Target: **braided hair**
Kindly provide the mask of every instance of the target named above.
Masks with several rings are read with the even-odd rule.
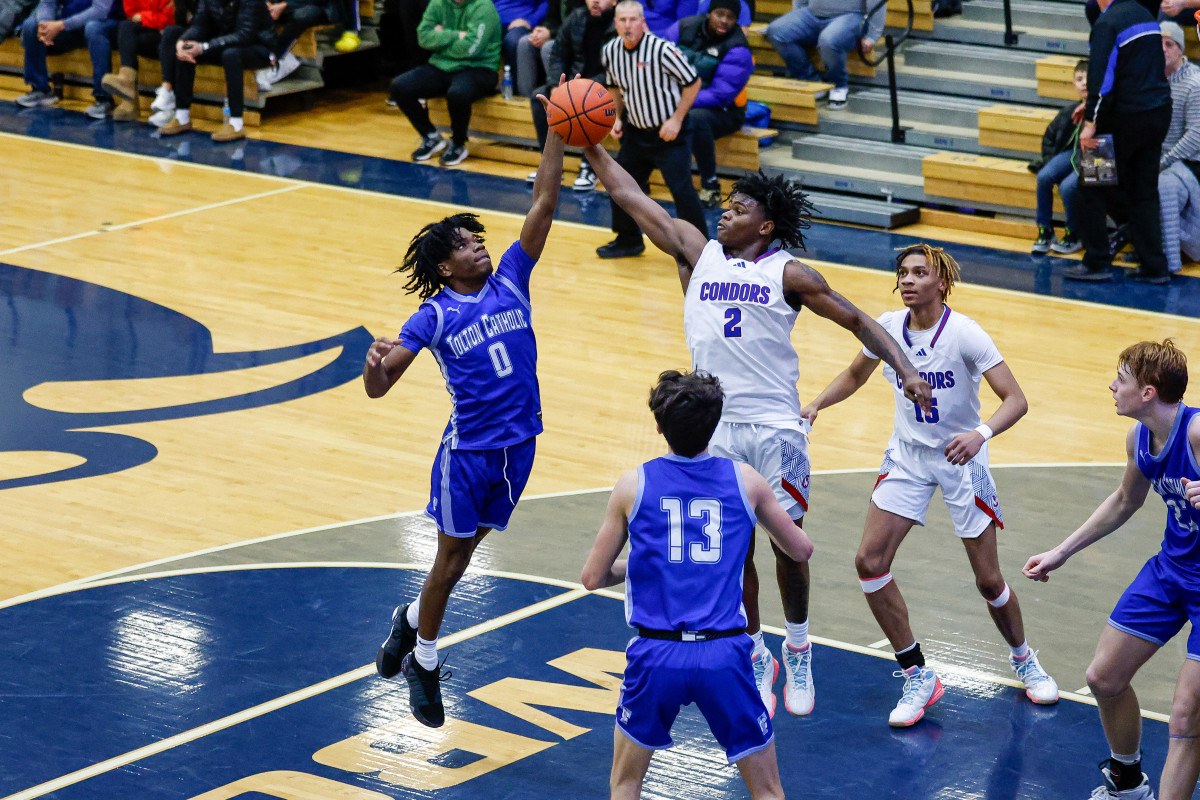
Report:
[[[764,217],[774,223],[774,236],[785,249],[805,248],[804,230],[810,227],[815,208],[798,184],[782,176],[768,177],[764,172],[760,172],[740,178],[732,185],[731,194],[740,193],[752,199],[763,209]]]
[[[396,271],[410,274],[405,287],[406,293],[416,293],[422,302],[435,295],[446,282],[438,270],[438,265],[447,259],[461,240],[460,227],[480,237],[486,229],[473,213],[461,213],[449,216],[438,222],[431,223],[422,228],[411,241],[402,264]]]
[[[961,278],[961,270],[956,260],[940,247],[934,247],[925,243],[918,243],[897,249],[896,265],[897,271],[904,260],[910,255],[918,254],[923,256],[927,264],[945,284],[945,289],[942,295],[942,303],[946,300],[950,294],[953,286]],[[897,283],[892,292],[898,289],[898,274]]]

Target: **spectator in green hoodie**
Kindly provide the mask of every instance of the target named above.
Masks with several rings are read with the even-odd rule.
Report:
[[[396,76],[390,88],[391,96],[422,138],[421,145],[412,153],[413,161],[424,161],[441,152],[440,163],[447,166],[461,163],[468,155],[466,144],[472,104],[495,91],[500,60],[501,40],[500,16],[491,0],[431,0],[417,29],[419,45],[432,53],[429,62]],[[451,121],[452,137],[449,143],[438,133],[420,100],[433,97],[445,97]]]

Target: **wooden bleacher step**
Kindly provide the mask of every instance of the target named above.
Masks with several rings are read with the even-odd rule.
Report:
[[[1036,61],[1036,77],[1038,94],[1043,98],[1051,98],[1059,100],[1078,100],[1078,94],[1073,85],[1074,68],[1079,59],[1073,56],[1052,55],[1042,57]]]
[[[980,142],[996,148],[1028,154],[1032,156],[1040,155],[1042,138],[1047,126],[1058,113],[1055,109],[999,104],[980,109],[978,119]]]
[[[961,205],[969,204],[976,208],[1020,213],[1031,216],[1036,208],[1036,178],[1027,168],[1027,161],[959,153],[937,153],[925,158],[922,167],[926,193],[930,196]],[[1055,210],[1061,215],[1062,207],[1056,193]]]
[[[768,76],[757,73],[751,76],[747,89],[748,99],[770,105],[772,112],[772,122],[782,121],[811,125],[815,125],[819,122],[816,97],[832,88],[832,84],[818,82],[798,81],[791,78]]]

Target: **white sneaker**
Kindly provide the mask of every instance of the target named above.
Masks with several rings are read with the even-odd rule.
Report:
[[[275,71],[273,67],[267,67],[254,71],[256,84],[259,90],[264,92],[269,91],[273,83],[272,74]]]
[[[573,184],[573,190],[577,192],[584,192],[591,191],[595,188],[597,181],[596,175],[588,164],[583,163],[579,173]]]
[[[754,679],[765,707],[772,719],[776,709],[776,698],[772,690],[773,684],[778,674],[779,664],[769,652],[759,653],[752,656],[752,664]]]
[[[526,180],[527,183],[532,184],[536,182],[537,172],[533,171],[527,175]]]
[[[173,114],[176,108],[175,96],[173,90],[160,85],[156,91],[155,98],[151,104],[151,110],[158,112],[166,111]]]
[[[815,687],[812,679],[811,666],[812,648],[811,644],[801,652],[794,651],[785,643],[782,648],[781,654],[785,669],[784,698],[785,706],[789,713],[796,716],[805,716],[812,712],[815,702]]]
[[[834,110],[844,108],[847,102],[848,94],[848,87],[836,87],[829,90],[828,99],[828,104],[829,108]]]
[[[148,123],[157,128],[160,128],[166,125],[170,120],[174,118],[174,109],[170,110],[164,110],[156,112],[149,117]]]
[[[301,64],[300,60],[290,51],[278,59],[274,67],[273,84],[287,77],[298,69]]]
[[[1032,702],[1042,705],[1051,705],[1057,703],[1059,699],[1059,692],[1056,682],[1042,668],[1037,658],[1038,651],[1030,651],[1028,657],[1021,662],[1010,655],[1010,664],[1017,676],[1024,684],[1027,696]]]
[[[1141,784],[1133,789],[1118,791],[1113,783],[1109,768],[1101,768],[1104,784],[1095,788],[1089,797],[1089,800],[1155,800],[1155,796],[1149,784],[1148,777],[1143,774]]]
[[[944,690],[936,673],[927,667],[913,667],[908,670],[898,670],[892,674],[896,677],[904,677],[905,681],[901,699],[889,716],[889,726],[901,728],[910,727],[922,719],[926,708],[938,701],[944,695]]]

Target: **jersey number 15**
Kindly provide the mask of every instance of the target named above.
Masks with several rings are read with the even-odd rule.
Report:
[[[914,409],[916,422],[921,423],[925,423],[936,424],[940,418],[937,406],[937,398],[930,398],[931,408],[927,414],[923,413],[919,405],[914,402]]]

